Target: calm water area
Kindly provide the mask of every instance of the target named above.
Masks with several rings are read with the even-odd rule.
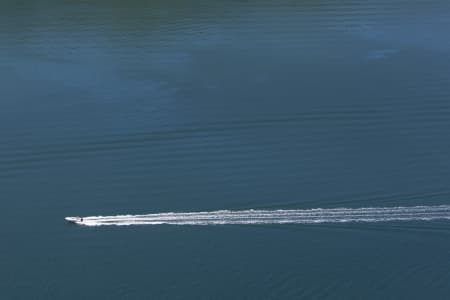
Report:
[[[0,299],[450,299],[450,220],[361,223],[288,224],[178,226],[166,225],[84,227],[68,224],[63,217],[228,210],[279,210],[450,205],[450,2],[446,0],[280,1],[75,0],[0,1],[0,286]]]

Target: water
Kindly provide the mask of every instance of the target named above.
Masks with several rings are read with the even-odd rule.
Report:
[[[447,299],[450,292],[450,222],[444,218],[422,218],[414,211],[411,219],[401,221],[300,224],[255,224],[200,226],[72,226],[64,221],[64,216],[107,216],[194,212],[237,211],[301,211],[320,208],[328,212],[334,208],[358,209],[426,206],[433,209],[450,206],[450,140],[450,38],[450,4],[446,1],[256,1],[68,1],[6,1],[0,2],[0,204],[3,214],[0,229],[0,299],[247,299],[352,298],[375,299]]]

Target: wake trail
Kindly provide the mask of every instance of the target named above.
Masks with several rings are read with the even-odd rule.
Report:
[[[280,210],[225,210],[198,212],[177,212],[157,213],[141,215],[92,216],[81,218],[67,218],[76,220],[69,220],[77,224],[88,226],[101,226],[150,225],[159,225],[163,224],[176,225],[214,225],[263,224],[307,224],[330,223],[365,222],[417,221],[450,220],[450,205],[438,205],[436,206],[385,207],[351,208],[338,208],[324,209],[320,208],[310,209]]]

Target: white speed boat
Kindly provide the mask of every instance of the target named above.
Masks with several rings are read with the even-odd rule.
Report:
[[[83,224],[83,218],[81,217],[65,217],[65,220],[72,223],[77,224]]]

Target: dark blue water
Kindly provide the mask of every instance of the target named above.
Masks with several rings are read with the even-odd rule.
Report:
[[[450,222],[444,220],[371,223],[263,225],[84,227],[65,224],[64,216],[83,216],[219,210],[384,207],[450,204],[450,3],[446,1],[212,1],[45,1],[0,1],[0,206],[2,213],[0,231],[0,299],[448,299],[450,292]]]

